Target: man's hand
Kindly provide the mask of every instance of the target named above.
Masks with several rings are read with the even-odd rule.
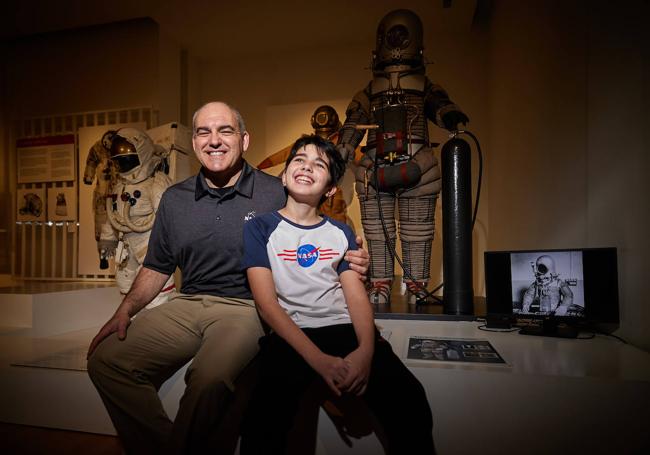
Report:
[[[324,380],[329,387],[337,396],[341,396],[342,389],[340,386],[349,374],[349,369],[348,362],[341,358],[328,355],[329,354],[321,353],[314,361],[309,363],[314,369]]]
[[[113,333],[117,332],[119,340],[124,340],[126,337],[126,333],[128,326],[130,323],[130,318],[127,313],[121,312],[116,312],[112,318],[102,327],[96,336],[92,340],[88,350],[87,357],[90,357],[100,342]]]
[[[356,349],[345,357],[345,361],[348,366],[348,374],[345,380],[340,386],[341,390],[360,396],[364,393],[366,389],[371,368],[372,355],[360,349]]]
[[[363,249],[363,241],[361,237],[357,236],[355,240],[359,249],[357,250],[348,250],[345,256],[345,260],[350,263],[350,269],[358,273],[363,281],[367,280],[367,274],[370,262],[370,258],[368,252]]]
[[[170,275],[158,272],[145,266],[141,268],[129,291],[111,319],[104,325],[93,339],[89,347],[88,353],[88,357],[92,354],[98,344],[111,334],[117,332],[119,340],[125,340],[127,328],[130,323],[131,317],[136,315],[140,310],[153,300],[163,287]]]

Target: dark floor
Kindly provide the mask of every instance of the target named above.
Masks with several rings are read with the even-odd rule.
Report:
[[[14,455],[30,455],[34,454],[63,455],[79,454],[106,455],[122,455],[122,449],[118,437],[71,431],[59,430],[30,426],[0,423],[0,441],[2,441],[2,453]]]

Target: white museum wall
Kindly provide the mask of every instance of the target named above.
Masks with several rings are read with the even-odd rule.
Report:
[[[491,25],[490,70],[490,109],[491,153],[488,159],[491,177],[488,201],[490,215],[488,248],[493,249],[591,247],[612,246],[618,247],[621,327],[617,333],[638,346],[650,350],[650,311],[646,300],[650,292],[647,273],[650,251],[647,230],[649,215],[647,174],[650,169],[647,155],[649,126],[648,57],[649,43],[646,23],[649,5],[641,0],[624,2],[625,6],[608,2],[524,2],[506,0],[495,2]]]
[[[581,10],[572,2],[561,7],[562,14],[554,14],[555,8],[535,2],[498,2],[494,9],[491,38],[491,109],[492,153],[490,157],[490,171],[500,178],[491,180],[489,201],[490,217],[490,248],[561,248],[583,244],[586,230],[585,205],[586,123],[585,108],[586,104],[585,25]]]
[[[647,278],[650,267],[650,239],[647,234],[650,221],[650,181],[647,176],[650,171],[650,48],[650,30],[646,24],[650,14],[650,3],[630,0],[628,8],[620,8],[614,12],[610,11],[606,2],[600,1],[594,8],[589,20],[588,97],[588,120],[587,147],[589,151],[587,167],[587,244],[615,244],[619,250],[619,288],[621,292],[622,333],[636,344],[650,350],[650,307],[647,300],[650,293],[650,284]]]
[[[191,129],[192,127],[192,116],[194,111],[204,102],[201,97],[201,71],[202,61],[196,56],[191,54],[187,51],[184,51],[185,59],[184,64],[180,68],[182,76],[181,81],[181,111],[180,113],[181,121]],[[200,168],[200,164],[194,153],[189,156],[189,163],[192,173],[196,173]]]
[[[154,97],[153,108],[159,112],[159,124],[162,125],[171,122],[178,122],[188,126],[184,119],[180,119],[181,91],[181,45],[171,37],[164,30],[159,30],[158,37],[158,61],[156,67],[156,76],[158,84],[158,90]]]

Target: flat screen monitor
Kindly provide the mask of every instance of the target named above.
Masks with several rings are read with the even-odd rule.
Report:
[[[596,329],[611,331],[618,327],[619,317],[617,255],[616,248],[597,248],[552,250],[485,251],[486,306],[488,315],[511,315],[518,319],[537,319],[583,327],[590,326]]]

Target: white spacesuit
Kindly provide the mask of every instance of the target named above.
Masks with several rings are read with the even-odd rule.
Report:
[[[535,263],[531,263],[535,276],[535,280],[526,291],[523,298],[523,307],[522,312],[526,314],[535,313],[539,314],[563,316],[572,315],[579,315],[575,313],[582,313],[582,307],[573,304],[573,293],[565,280],[560,279],[555,267],[554,259],[547,255],[542,255],[537,259]]]
[[[167,153],[166,149],[155,145],[147,134],[134,128],[121,128],[111,137],[110,158],[117,172],[117,177],[110,190],[110,196],[106,198],[106,211],[108,222],[102,226],[99,242],[107,251],[107,256],[115,255],[116,269],[116,280],[121,293],[127,294],[143,262],[147,249],[150,233],[162,194],[172,183],[170,178],[163,170]],[[174,288],[173,275],[165,284],[162,291],[147,307],[151,308],[167,301],[169,295]]]
[[[346,120],[340,133],[337,148],[344,158],[351,160],[367,129],[368,138],[363,157],[355,169],[356,191],[359,197],[363,227],[371,258],[370,273],[372,287],[369,292],[371,303],[389,303],[394,266],[394,257],[387,239],[394,245],[396,234],[395,211],[397,206],[406,285],[409,293],[409,303],[428,303],[425,290],[430,276],[430,260],[434,229],[435,206],[441,187],[439,166],[429,142],[427,119],[448,130],[456,130],[458,124],[468,122],[468,118],[449,98],[443,88],[431,82],[425,74],[422,40],[422,23],[416,14],[408,10],[397,10],[387,14],[378,25],[376,50],[373,54],[373,78],[366,88],[355,95],[346,112]]]

